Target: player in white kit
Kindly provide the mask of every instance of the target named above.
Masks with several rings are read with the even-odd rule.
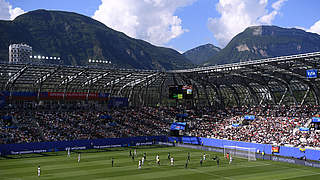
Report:
[[[67,154],[69,158],[70,156],[70,147],[67,148]]]
[[[159,155],[157,155],[156,158],[156,163],[158,163],[159,157]]]
[[[160,159],[158,154],[156,157],[156,162],[159,166],[160,164]]]
[[[41,169],[40,168],[40,164],[38,167],[38,177],[40,177]]]
[[[142,162],[141,160],[142,164],[143,166],[144,164],[144,160],[145,160],[143,156],[142,158]]]
[[[172,156],[170,160],[171,160],[171,166],[175,165],[174,164],[174,158]]]
[[[78,157],[78,163],[80,163],[81,156],[79,152]]]
[[[141,160],[139,160],[138,169],[141,169]]]
[[[232,156],[230,154],[229,163],[230,165],[232,162]]]

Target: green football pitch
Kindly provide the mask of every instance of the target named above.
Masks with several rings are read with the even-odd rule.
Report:
[[[80,163],[77,162],[78,156],[78,152],[72,152],[71,157],[67,157],[66,152],[58,152],[39,154],[15,156],[0,159],[0,179],[16,180],[21,179],[25,180],[38,179],[63,180],[90,180],[97,179],[102,180],[106,179],[119,180],[142,180],[146,179],[161,180],[187,180],[226,179],[231,180],[246,179],[266,179],[270,180],[277,179],[300,179],[309,180],[320,179],[320,169],[265,160],[249,161],[245,159],[238,158],[234,158],[231,164],[219,153],[176,147],[156,147],[139,147],[137,150],[137,155],[133,161],[129,154],[129,148],[114,148],[98,152],[91,150],[81,152],[81,159]],[[147,159],[141,169],[138,169],[138,161],[141,160],[143,153],[147,153]],[[175,160],[174,166],[170,166],[168,158],[168,151]],[[220,165],[218,168],[216,161],[211,159],[216,155],[220,158]],[[204,152],[207,158],[200,167],[200,159]],[[185,168],[188,152],[190,152],[191,157],[187,168]],[[158,153],[160,157],[160,166],[156,164],[155,158]],[[37,177],[37,170],[39,164],[41,168],[41,176]],[[111,158],[114,158],[114,167],[111,166]]]

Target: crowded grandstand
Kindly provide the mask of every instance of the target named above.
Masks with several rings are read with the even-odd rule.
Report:
[[[109,111],[73,110],[38,110],[36,109],[23,111],[19,108],[13,108],[10,112],[2,113],[2,117],[9,116],[13,119],[0,121],[1,126],[0,139],[1,144],[27,143],[34,142],[59,141],[67,141],[79,139],[85,139],[106,138],[160,135],[170,135],[170,126],[173,120],[177,119],[176,115],[182,111],[178,108],[172,107],[141,107],[139,108],[133,108],[113,109]],[[285,145],[297,147],[304,146],[316,148],[320,146],[320,136],[318,124],[312,123],[310,118],[320,113],[320,106],[303,106],[297,107],[293,106],[257,107],[244,107],[215,111],[206,108],[200,109],[188,109],[184,111],[189,115],[182,120],[188,124],[188,128],[184,131],[184,135],[214,138],[248,142],[268,144]],[[248,114],[254,115],[256,119],[246,123],[243,117]],[[301,131],[300,127],[310,127],[309,131]]]

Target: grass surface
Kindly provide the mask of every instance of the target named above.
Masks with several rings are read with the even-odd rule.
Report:
[[[27,180],[36,179],[65,180],[65,179],[84,180],[91,180],[95,179],[100,180],[106,179],[119,180],[143,180],[147,179],[160,180],[188,180],[194,179],[198,180],[215,179],[226,179],[230,180],[251,179],[302,179],[307,180],[320,179],[320,169],[265,160],[249,161],[238,158],[233,158],[233,162],[229,166],[229,162],[223,158],[223,154],[198,150],[175,147],[147,147],[138,149],[134,162],[129,155],[129,148],[114,148],[108,151],[103,151],[99,152],[90,150],[81,152],[81,162],[77,163],[78,153],[73,151],[68,159],[66,152],[46,153],[39,155],[23,155],[23,157],[13,156],[9,159],[0,158],[0,179],[16,180],[21,179]],[[138,163],[145,151],[147,154],[147,160],[142,168],[138,170]],[[175,159],[175,165],[171,167],[167,157],[169,151]],[[220,158],[220,167],[217,167],[217,163],[210,158],[217,154]],[[200,167],[200,159],[204,151],[207,155],[207,159]],[[187,169],[185,168],[188,151],[191,155],[191,160]],[[160,155],[161,164],[159,167],[155,161],[156,154]],[[37,168],[39,164],[41,167],[41,177],[37,178]],[[111,158],[114,158],[114,167],[111,167]]]

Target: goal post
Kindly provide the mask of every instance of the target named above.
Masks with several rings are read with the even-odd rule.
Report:
[[[228,153],[233,157],[244,158],[249,160],[247,161],[255,161],[256,159],[256,148],[251,148],[236,146],[230,146],[224,145],[224,154],[225,158],[227,153]]]

